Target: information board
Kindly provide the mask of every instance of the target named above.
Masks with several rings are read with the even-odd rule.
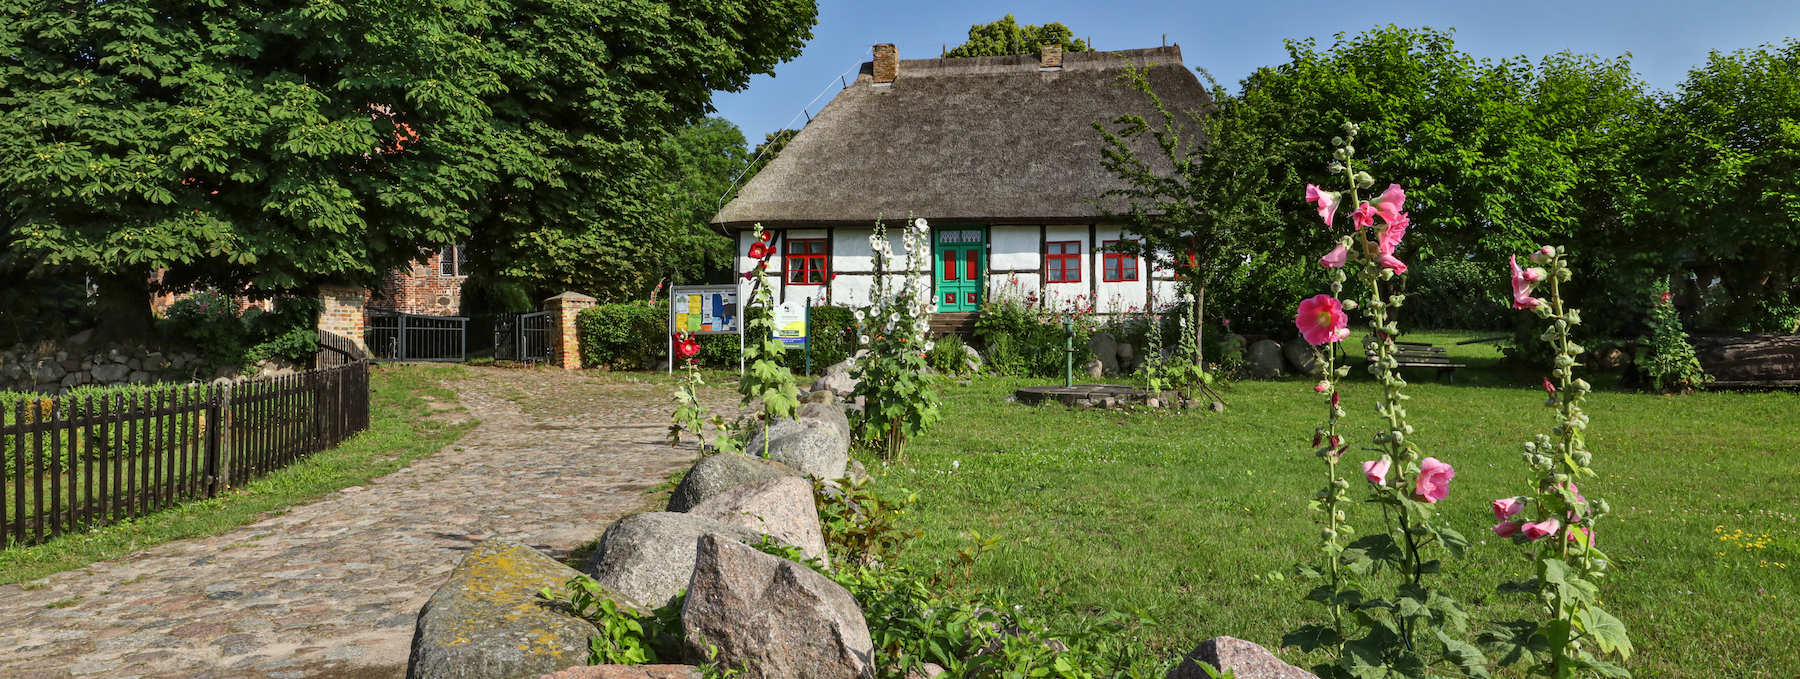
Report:
[[[697,334],[734,334],[740,332],[740,319],[738,299],[739,289],[734,285],[716,285],[712,286],[674,286],[670,298],[669,326],[671,334],[685,332]]]
[[[806,343],[806,320],[807,306],[805,300],[797,300],[778,305],[774,308],[775,337],[788,347],[800,347]]]

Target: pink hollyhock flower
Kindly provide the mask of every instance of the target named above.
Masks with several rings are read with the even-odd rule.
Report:
[[[1316,393],[1325,393],[1330,387],[1329,382],[1323,381],[1317,383],[1314,388]]]
[[[1556,388],[1547,377],[1543,379],[1543,387],[1548,394],[1554,395],[1556,392]]]
[[[1397,184],[1391,184],[1375,201],[1376,211],[1383,219],[1385,223],[1392,224],[1404,218],[1400,212],[1404,205],[1405,197],[1403,188]]]
[[[1376,263],[1383,268],[1388,269],[1392,269],[1398,275],[1404,275],[1407,271],[1408,267],[1403,261],[1399,260],[1390,254],[1382,254],[1377,257]]]
[[[1320,259],[1319,263],[1326,268],[1331,269],[1341,268],[1346,264],[1348,253],[1347,248],[1340,242],[1334,249]]]
[[[1521,526],[1523,534],[1529,539],[1534,541],[1553,534],[1561,527],[1561,523],[1555,518],[1551,518],[1535,523],[1526,523]]]
[[[1405,214],[1400,214],[1394,220],[1387,222],[1387,226],[1383,229],[1378,241],[1380,254],[1393,255],[1404,236],[1410,224],[1409,216]]]
[[[1492,508],[1496,518],[1500,520],[1504,520],[1521,512],[1526,504],[1519,498],[1515,497],[1496,500],[1492,501]]]
[[[1415,485],[1415,495],[1429,503],[1434,503],[1445,498],[1448,493],[1448,484],[1456,475],[1453,467],[1432,457],[1427,457],[1421,463],[1421,470]]]
[[[1385,477],[1391,467],[1391,461],[1384,457],[1384,458],[1372,461],[1365,461],[1362,466],[1365,476],[1369,482],[1377,485],[1381,485],[1385,483]]]
[[[1528,256],[1533,263],[1542,264],[1546,264],[1553,260],[1555,255],[1554,247],[1549,246],[1545,246]]]
[[[1335,193],[1321,190],[1316,185],[1308,184],[1306,188],[1306,201],[1317,203],[1318,213],[1328,227],[1332,226],[1339,196]]]
[[[1514,301],[1513,305],[1515,309],[1527,310],[1535,308],[1543,302],[1530,296],[1533,285],[1526,280],[1524,271],[1520,267],[1515,256],[1511,257],[1510,263],[1512,274],[1511,278]]]
[[[1493,530],[1496,535],[1503,538],[1510,537],[1520,530],[1522,523],[1521,521],[1507,521],[1494,526]]]
[[[1374,223],[1375,210],[1369,203],[1365,202],[1351,213],[1354,229],[1359,230],[1366,226],[1370,226]]]
[[[1579,489],[1573,482],[1565,483],[1565,487],[1576,499],[1576,507],[1570,512],[1572,521],[1580,518],[1582,509],[1588,505],[1587,499],[1580,493]]]
[[[1547,277],[1547,273],[1544,269],[1537,267],[1533,267],[1523,270],[1523,279],[1528,283],[1534,285],[1542,281]]]
[[[1572,541],[1577,540],[1577,532],[1583,537],[1587,539],[1587,544],[1593,544],[1592,535],[1588,530],[1578,526],[1573,526],[1567,533],[1566,539]]]
[[[1340,301],[1330,295],[1320,294],[1301,302],[1297,310],[1296,325],[1310,344],[1321,345],[1341,340],[1348,336],[1347,316],[1344,312]]]

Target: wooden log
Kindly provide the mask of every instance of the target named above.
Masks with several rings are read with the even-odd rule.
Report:
[[[1764,334],[1718,334],[1693,336],[1696,353],[1705,371],[1716,379],[1714,387],[1774,387],[1791,386],[1800,382],[1800,335]]]

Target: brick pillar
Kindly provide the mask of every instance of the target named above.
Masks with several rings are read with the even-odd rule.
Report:
[[[348,339],[366,353],[368,349],[363,339],[366,326],[366,314],[365,307],[370,296],[367,288],[327,286],[319,288],[323,307],[319,315],[318,329],[330,332]]]
[[[1043,45],[1040,49],[1040,68],[1061,68],[1063,60],[1063,50],[1061,44],[1054,44],[1052,45]]]
[[[582,367],[576,318],[580,311],[595,306],[596,298],[569,291],[544,300],[541,310],[553,313],[551,346],[552,350],[551,363],[564,369],[576,370]]]

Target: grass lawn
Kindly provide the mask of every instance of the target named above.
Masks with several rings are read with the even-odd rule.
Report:
[[[441,382],[462,379],[467,373],[461,366],[376,366],[371,375],[371,427],[337,448],[317,453],[216,498],[192,502],[149,515],[103,527],[86,534],[64,536],[29,547],[0,550],[0,585],[30,580],[112,558],[173,540],[220,534],[256,520],[393,471],[456,440],[475,423],[432,416],[457,403],[456,393]]]
[[[906,558],[927,566],[968,545],[971,531],[1004,540],[975,569],[978,584],[999,591],[1007,600],[1082,610],[1151,608],[1162,626],[1146,641],[1167,654],[1183,653],[1208,636],[1230,635],[1273,647],[1285,632],[1322,616],[1323,608],[1300,598],[1311,585],[1289,575],[1292,563],[1311,556],[1317,533],[1306,502],[1324,482],[1324,465],[1310,454],[1311,431],[1326,413],[1307,379],[1238,382],[1223,393],[1232,405],[1226,412],[1180,415],[1026,407],[1006,400],[1015,387],[1051,380],[976,378],[971,386],[942,387],[944,420],[910,447],[907,461],[885,467],[865,457],[882,484],[922,491],[914,520],[925,533]],[[1602,604],[1627,624],[1638,651],[1626,664],[1636,677],[1800,677],[1800,397],[1793,393],[1706,393],[1677,397],[1618,392],[1603,387],[1589,400],[1590,442],[1601,478],[1581,483],[1584,495],[1609,499],[1615,513],[1599,526],[1600,545],[1619,562],[1602,585]],[[1517,598],[1494,595],[1497,583],[1528,576],[1523,550],[1493,536],[1489,500],[1525,493],[1529,479],[1519,444],[1553,424],[1535,373],[1500,369],[1492,344],[1451,348],[1472,367],[1458,372],[1456,385],[1435,384],[1429,371],[1409,372],[1410,413],[1422,449],[1459,470],[1441,510],[1451,525],[1476,542],[1467,560],[1447,562],[1441,582],[1470,610],[1472,622],[1514,619],[1528,614]],[[1375,420],[1376,384],[1359,367],[1342,390],[1349,415],[1339,427],[1363,442]],[[1379,516],[1355,505],[1349,522],[1365,531],[1378,530]],[[1418,333],[1405,339],[1445,344],[1477,334]],[[1359,462],[1371,456],[1354,448],[1343,467],[1360,487]],[[1289,649],[1281,654],[1302,667],[1315,661]]]

